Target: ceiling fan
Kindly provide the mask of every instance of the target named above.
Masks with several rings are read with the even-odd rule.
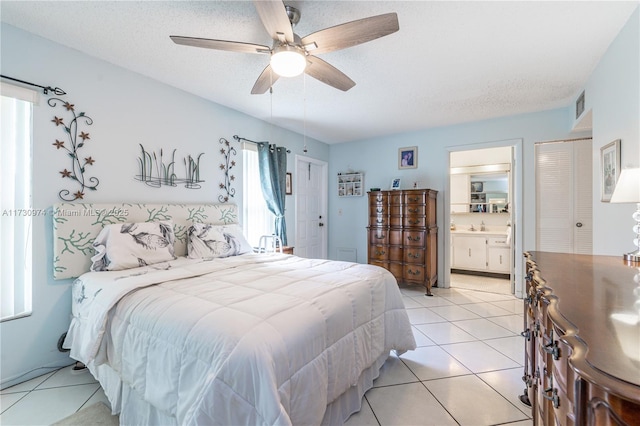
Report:
[[[245,53],[271,54],[270,62],[260,75],[252,88],[251,94],[263,94],[281,77],[292,77],[304,72],[322,82],[343,91],[351,89],[356,83],[339,70],[315,55],[338,50],[364,43],[398,31],[399,25],[396,13],[389,13],[356,20],[321,30],[301,38],[293,32],[293,28],[300,20],[300,11],[292,6],[285,6],[281,0],[255,0],[254,4],[265,28],[274,41],[272,47],[244,42],[177,36],[169,36],[175,43],[190,46]]]

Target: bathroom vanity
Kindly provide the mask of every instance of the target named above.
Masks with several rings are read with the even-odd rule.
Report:
[[[457,269],[471,271],[505,274],[509,274],[512,262],[512,252],[510,239],[508,233],[508,229],[502,232],[462,229],[451,231],[451,269]]]

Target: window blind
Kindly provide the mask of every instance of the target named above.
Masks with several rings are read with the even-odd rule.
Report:
[[[11,85],[2,84],[0,116],[1,139],[0,160],[0,292],[0,321],[30,315],[32,307],[31,287],[32,281],[32,247],[31,243],[32,207],[31,191],[32,147],[32,101],[37,101],[37,93],[23,88],[6,89]]]

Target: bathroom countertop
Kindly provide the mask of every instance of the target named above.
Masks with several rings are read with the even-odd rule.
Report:
[[[503,236],[507,235],[507,231],[505,230],[489,230],[481,231],[477,228],[474,232],[466,228],[457,228],[454,230],[449,231],[453,234],[470,234],[493,235],[498,235]]]

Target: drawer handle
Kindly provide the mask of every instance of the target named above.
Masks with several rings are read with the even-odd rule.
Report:
[[[408,200],[412,202],[416,202],[420,200],[420,198],[419,197],[415,197],[413,198],[409,197]]]
[[[543,390],[542,397],[552,402],[554,408],[559,408],[560,402],[559,397],[557,392],[557,388],[551,387]],[[549,395],[549,393],[550,392],[553,394]]]
[[[526,330],[520,333],[520,335],[526,339],[528,341],[530,341],[531,336],[531,332],[530,329],[526,329]]]
[[[375,238],[379,239],[383,239],[387,236],[384,234],[376,234]]]
[[[532,273],[530,272],[525,276],[525,280],[529,282],[532,280]]]
[[[379,256],[384,255],[386,253],[383,249],[383,251],[376,251],[376,255]]]
[[[385,221],[383,220],[385,219],[380,218],[376,219],[376,222],[380,224],[381,224]]]
[[[522,377],[522,381],[526,384],[527,387],[532,387],[534,381],[531,375],[527,374],[526,374]]]
[[[412,237],[413,236],[409,236],[406,238],[410,241],[420,241],[420,236]]]
[[[409,253],[408,252],[408,257],[415,259],[421,258],[419,254]]]
[[[409,219],[408,222],[412,225],[418,224],[422,221],[419,219],[417,219],[413,220]]]
[[[381,213],[385,210],[383,208],[379,207],[380,208],[376,208],[376,211],[377,213]]]
[[[506,240],[502,241],[497,241],[496,239],[495,243],[498,244],[506,244]]]
[[[413,275],[415,276],[420,275],[420,271],[419,270],[415,271],[415,272],[410,269],[409,268],[408,273],[409,275]]]
[[[411,213],[418,213],[419,211],[419,209],[418,208],[412,209],[413,208],[408,208],[408,211]]]
[[[560,358],[559,347],[558,347],[556,342],[551,342],[543,347],[544,351],[549,354],[553,356],[554,360],[558,360]]]

